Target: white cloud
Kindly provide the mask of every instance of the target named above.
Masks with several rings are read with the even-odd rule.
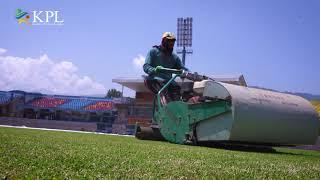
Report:
[[[87,76],[82,76],[77,73],[78,69],[71,61],[66,61],[56,62],[52,60],[45,54],[37,58],[25,58],[9,56],[0,56],[0,90],[20,90],[36,92],[55,94],[77,95],[106,94],[106,88],[101,84],[95,81]]]
[[[135,68],[140,69],[142,69],[142,67],[145,61],[145,57],[140,54],[138,56],[133,59],[133,63],[135,67]]]
[[[8,51],[6,49],[0,48],[0,55],[6,53]]]
[[[143,69],[143,65],[145,62],[145,57],[143,55],[139,54],[137,57],[133,58],[132,63],[134,67],[133,70],[134,68],[134,73],[135,75],[139,75],[144,74]]]

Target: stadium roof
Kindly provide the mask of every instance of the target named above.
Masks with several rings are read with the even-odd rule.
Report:
[[[112,78],[112,82],[114,82],[126,87],[137,92],[148,92],[148,90],[145,86],[143,77],[128,78],[126,77],[121,77],[113,79]],[[247,84],[243,75],[235,76],[225,76],[217,75],[208,76],[216,81],[222,82],[239,85],[243,86],[247,86]],[[180,81],[181,83],[181,79],[177,79],[178,84]]]

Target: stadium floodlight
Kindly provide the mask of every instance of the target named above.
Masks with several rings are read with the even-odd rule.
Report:
[[[186,18],[178,18],[177,21],[177,47],[180,47],[184,48],[182,50],[178,50],[177,53],[182,53],[182,63],[185,64],[185,57],[186,53],[191,54],[192,52],[192,50],[186,50],[186,47],[192,47],[192,25],[193,19],[190,17]]]
[[[177,46],[180,47],[191,47],[192,45],[192,25],[193,19],[191,17],[183,19],[184,18],[178,18],[177,21]]]

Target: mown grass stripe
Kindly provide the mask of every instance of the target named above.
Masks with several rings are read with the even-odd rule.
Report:
[[[276,148],[277,153],[264,153],[236,151],[204,147],[188,146],[172,144],[165,142],[144,141],[133,138],[94,134],[90,134],[22,129],[8,128],[0,127],[0,176],[10,178],[29,178],[34,179],[38,177],[42,179],[54,178],[130,178],[134,177],[139,178],[160,178],[164,179],[169,178],[225,178],[287,178],[318,179],[320,176],[320,152],[288,149],[284,148]]]

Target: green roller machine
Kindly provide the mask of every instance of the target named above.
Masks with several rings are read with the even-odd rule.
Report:
[[[175,75],[162,87],[155,97],[153,119],[153,125],[150,127],[140,127],[137,124],[135,136],[139,139],[158,140],[165,140],[173,143],[182,144],[191,144],[195,145],[205,143],[219,143],[223,142],[232,143],[258,144],[269,145],[307,145],[314,144],[318,138],[319,118],[317,113],[309,101],[297,96],[276,92],[246,87],[214,81],[213,79],[207,77],[172,69],[162,69],[165,71],[169,71]],[[162,95],[164,91],[177,77],[181,77],[182,96],[181,100],[177,101],[165,102]]]

